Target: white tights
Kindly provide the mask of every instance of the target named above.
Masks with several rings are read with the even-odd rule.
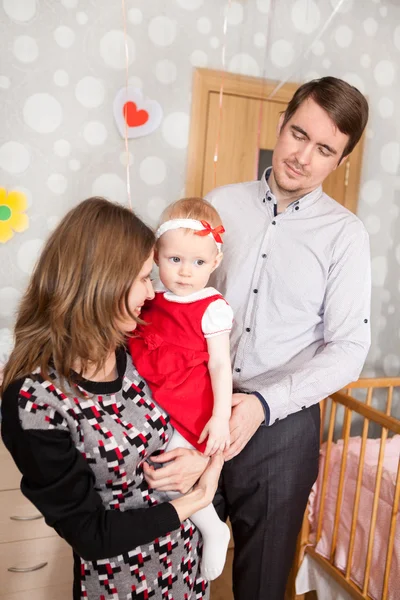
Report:
[[[201,566],[201,573],[203,578],[209,580],[216,579],[222,572],[224,567],[230,535],[228,526],[220,520],[213,505],[209,505],[193,514],[190,518],[202,534],[203,542],[203,550]],[[191,449],[195,448],[175,430],[166,449],[168,451],[181,447]],[[181,493],[172,491],[167,493],[171,499],[178,497]]]

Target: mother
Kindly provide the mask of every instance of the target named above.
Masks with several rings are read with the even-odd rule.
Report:
[[[171,434],[168,417],[152,400],[146,385],[133,366],[124,346],[127,333],[135,329],[143,303],[154,296],[149,277],[153,260],[154,235],[150,229],[128,209],[100,198],[91,198],[78,205],[68,213],[48,240],[35,269],[19,310],[15,331],[16,344],[5,369],[2,393],[2,437],[22,474],[21,491],[41,512],[50,526],[72,546],[74,554],[74,599],[160,599],[172,596],[177,599],[207,599],[209,585],[200,577],[198,533],[187,517],[212,501],[222,465],[222,457],[213,459],[192,491],[167,503],[164,495],[149,488],[144,477],[144,464],[148,457],[164,448]],[[207,465],[202,457],[181,451],[179,469],[186,470],[189,460],[193,472],[188,478],[193,484]]]

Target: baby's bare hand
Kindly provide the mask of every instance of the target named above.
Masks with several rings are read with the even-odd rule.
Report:
[[[229,419],[213,415],[204,428],[199,438],[198,443],[201,443],[208,438],[205,452],[205,456],[211,456],[219,452],[223,452],[229,449],[230,442]]]

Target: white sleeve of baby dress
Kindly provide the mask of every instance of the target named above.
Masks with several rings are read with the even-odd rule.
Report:
[[[223,333],[229,333],[231,330],[233,322],[233,312],[230,306],[222,299],[217,299],[208,306],[202,318],[202,328],[205,338],[207,338],[219,335]]]

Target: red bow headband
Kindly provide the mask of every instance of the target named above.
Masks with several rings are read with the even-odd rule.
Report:
[[[225,231],[224,226],[220,225],[214,228],[211,228],[211,226],[207,221],[201,220],[200,221],[204,228],[203,230],[197,231],[196,230],[195,235],[204,236],[208,235],[211,233],[213,236],[215,241],[222,244],[223,242],[220,234],[224,233]]]

